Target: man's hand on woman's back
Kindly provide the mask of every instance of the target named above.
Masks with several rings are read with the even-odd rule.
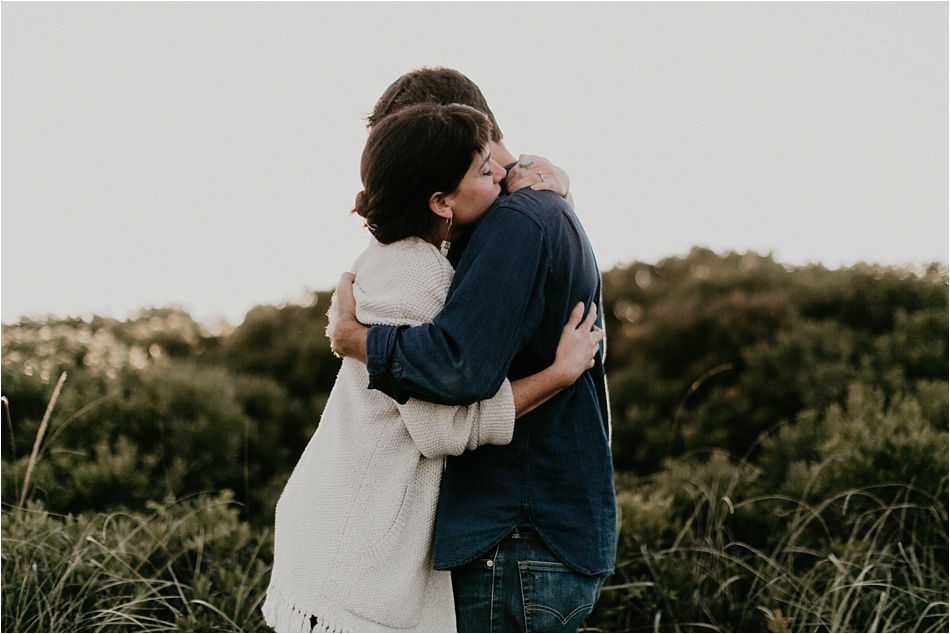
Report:
[[[356,316],[356,302],[352,287],[356,276],[348,271],[342,274],[328,312],[328,324],[325,332],[330,341],[331,351],[339,358],[352,357],[365,363],[367,359],[366,352],[366,339],[369,328],[360,323]]]

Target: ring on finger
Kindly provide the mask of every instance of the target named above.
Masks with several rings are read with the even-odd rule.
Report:
[[[541,182],[545,182],[543,181],[545,180],[543,174],[540,172],[538,172],[538,174],[541,180]]]
[[[518,163],[518,166],[524,168],[528,167],[529,165],[533,164],[534,161],[531,159],[527,159]]]

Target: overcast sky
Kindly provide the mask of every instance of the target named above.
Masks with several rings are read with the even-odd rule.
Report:
[[[718,252],[752,250],[792,265],[818,261],[832,268],[862,262],[898,265],[948,261],[948,103],[948,3],[327,3],[2,3],[2,322],[11,324],[24,315],[88,316],[96,313],[124,319],[141,307],[180,304],[200,321],[222,316],[237,325],[253,305],[297,299],[305,289],[329,290],[370,240],[359,219],[348,214],[360,185],[357,167],[366,135],[364,118],[384,89],[402,73],[428,64],[455,67],[479,84],[496,114],[510,150],[543,155],[568,171],[575,202],[603,269],[634,260],[653,262],[703,246]]]

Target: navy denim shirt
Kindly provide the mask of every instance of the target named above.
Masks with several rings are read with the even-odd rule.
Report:
[[[577,301],[601,304],[600,274],[589,241],[575,213],[562,198],[551,192],[525,189],[499,199],[479,223],[459,263],[445,305],[432,324],[413,327],[372,326],[366,339],[370,385],[404,403],[410,396],[447,405],[465,405],[494,396],[506,376],[513,380],[538,372],[553,362],[561,331]],[[532,526],[561,561],[578,572],[593,575],[612,574],[616,547],[616,518],[606,386],[602,353],[591,368],[574,384],[517,421],[512,442],[505,446],[485,446],[448,459],[440,495],[435,538],[435,568],[448,569],[471,561],[496,544],[516,526]]]

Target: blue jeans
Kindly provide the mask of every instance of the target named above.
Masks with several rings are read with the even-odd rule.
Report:
[[[532,529],[520,528],[476,560],[452,570],[458,632],[576,632],[598,599],[604,578],[579,574],[560,563]]]

